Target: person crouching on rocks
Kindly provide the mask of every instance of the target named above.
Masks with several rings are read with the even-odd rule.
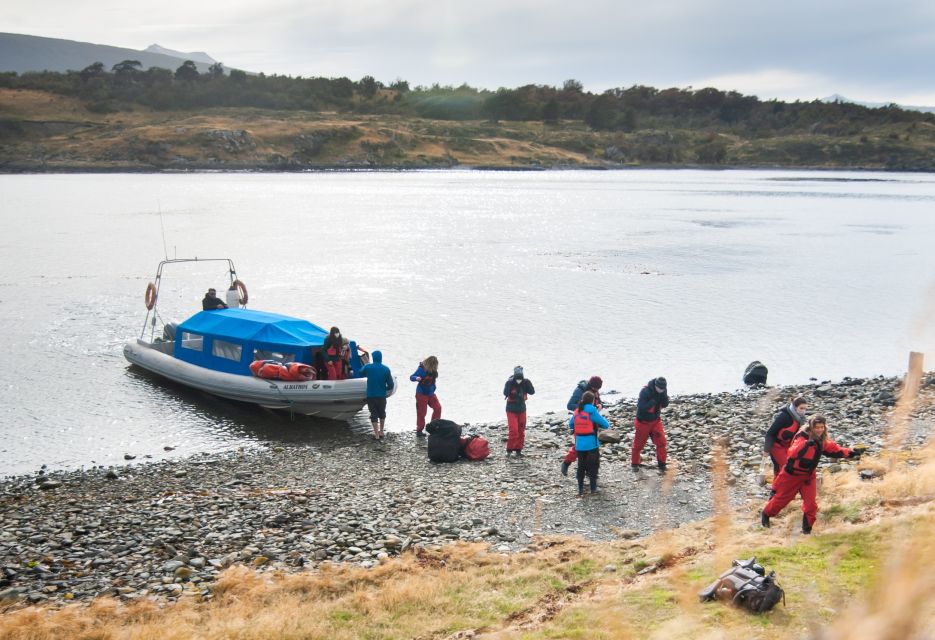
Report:
[[[860,457],[865,450],[862,446],[851,449],[839,445],[828,437],[826,417],[819,415],[811,418],[806,426],[794,436],[785,464],[773,484],[775,492],[762,511],[761,516],[761,524],[765,527],[770,527],[770,518],[776,516],[797,494],[801,495],[803,502],[802,532],[809,535],[817,517],[818,507],[816,499],[817,491],[817,467],[822,455],[837,458],[851,458]]]
[[[661,410],[669,405],[669,399],[667,393],[667,380],[661,376],[648,382],[639,393],[637,405],[637,413],[635,421],[635,433],[631,455],[631,467],[634,472],[639,472],[641,465],[641,452],[646,443],[647,439],[651,438],[655,446],[658,469],[663,474],[666,470],[666,441],[661,414]]]
[[[436,381],[438,377],[438,359],[434,356],[429,356],[422,361],[415,372],[410,376],[410,380],[418,383],[416,388],[417,436],[424,436],[425,419],[428,407],[433,408],[432,417],[433,421],[441,418],[442,408],[436,394]]]
[[[806,423],[805,416],[807,408],[807,400],[800,396],[794,399],[774,416],[773,421],[766,433],[764,443],[763,456],[770,456],[773,467],[774,481],[781,469],[785,464],[790,446],[794,437]]]
[[[515,366],[513,376],[506,381],[503,392],[506,402],[506,411],[508,427],[507,456],[509,457],[511,452],[515,451],[517,457],[521,457],[524,444],[526,421],[526,400],[528,396],[536,393],[530,380],[525,378],[522,366]]]
[[[598,410],[602,409],[599,392],[603,383],[602,378],[596,375],[591,377],[588,381],[580,381],[574,390],[567,404],[567,411],[574,412],[577,408],[580,400],[586,391],[590,391],[594,396],[594,405]],[[565,456],[560,468],[562,475],[567,476],[570,465],[575,461],[577,456],[576,451],[575,444],[572,444]]]
[[[586,474],[588,476],[591,494],[597,493],[597,479],[600,462],[599,440],[597,435],[598,428],[605,429],[609,428],[609,423],[600,413],[594,403],[596,399],[592,391],[586,391],[582,395],[574,414],[570,417],[568,425],[575,438],[575,446],[577,454],[577,466],[576,475],[578,486],[578,497],[582,497],[584,493],[583,481]]]

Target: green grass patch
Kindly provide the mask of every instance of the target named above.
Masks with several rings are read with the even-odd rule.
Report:
[[[591,578],[597,570],[597,564],[594,560],[588,559],[583,559],[569,565],[566,570],[570,578],[575,581],[578,582]]]
[[[606,637],[599,628],[595,628],[595,621],[593,615],[585,609],[576,608],[564,611],[554,619],[551,625],[533,634],[523,634],[523,638],[574,639],[592,639]]]
[[[836,518],[840,518],[849,523],[855,523],[859,521],[862,506],[860,504],[848,503],[846,504],[836,504],[819,512],[820,519],[824,521],[829,521]]]
[[[632,620],[639,620],[641,625],[646,625],[647,628],[652,628],[678,614],[681,610],[677,605],[677,595],[675,591],[658,585],[641,590],[624,593],[622,600],[625,607],[633,611]]]
[[[785,589],[787,601],[791,606],[806,603],[817,594],[829,603],[855,594],[873,582],[879,570],[880,558],[884,553],[884,530],[875,529],[836,534],[831,534],[799,539],[795,544],[788,547],[774,547],[750,551],[767,570],[775,570],[780,585]]]
[[[329,613],[329,618],[339,626],[343,623],[348,623],[360,617],[360,614],[356,612],[344,609],[335,609]]]

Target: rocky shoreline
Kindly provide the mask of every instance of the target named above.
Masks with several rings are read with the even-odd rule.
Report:
[[[603,411],[623,440],[602,446],[601,493],[577,501],[574,478],[559,475],[559,464],[570,441],[564,412],[530,418],[523,459],[504,457],[505,423],[466,425],[465,431],[483,434],[491,441],[491,456],[486,461],[435,465],[426,460],[425,441],[410,433],[392,434],[380,445],[361,434],[349,434],[323,446],[273,446],[256,451],[201,455],[181,460],[4,478],[0,483],[0,598],[3,604],[58,603],[110,595],[125,599],[210,598],[217,573],[238,562],[263,571],[300,571],[328,562],[349,562],[370,566],[412,548],[438,546],[457,539],[485,543],[495,552],[522,552],[536,534],[580,535],[590,539],[636,537],[711,515],[712,442],[719,436],[730,437],[728,480],[734,506],[761,502],[767,493],[755,482],[763,436],[773,413],[798,392],[810,400],[810,412],[827,414],[831,436],[842,444],[866,443],[872,455],[887,447],[884,430],[899,395],[899,379],[881,377],[732,392],[676,396],[664,414],[669,447],[670,471],[663,477],[655,471],[651,444],[643,451],[644,470],[633,474],[629,462],[635,399],[623,397]],[[923,377],[921,392],[900,447],[915,448],[929,440],[935,425],[935,373]],[[832,461],[822,464],[833,472],[854,467],[853,463]]]

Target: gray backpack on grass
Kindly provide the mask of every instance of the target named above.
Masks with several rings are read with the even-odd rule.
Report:
[[[745,560],[734,560],[731,569],[725,572],[714,582],[699,593],[699,597],[702,602],[714,600],[726,601],[755,613],[761,613],[771,610],[780,600],[784,601],[784,590],[775,582],[775,572],[771,571],[767,576],[763,567],[756,562],[756,557]]]

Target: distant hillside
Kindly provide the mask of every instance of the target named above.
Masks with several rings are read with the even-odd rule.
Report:
[[[190,60],[203,63],[210,65],[218,62],[205,52],[182,52],[166,48],[157,44],[153,44],[142,51],[179,58],[183,60]]]
[[[387,86],[368,75],[360,79],[250,75],[240,70],[199,72],[172,59],[166,68],[135,69],[133,65],[84,67],[105,48],[97,47],[94,55],[73,66],[82,72],[0,73],[0,171],[232,169],[294,170],[340,167],[494,166],[515,168],[660,166],[791,167],[935,171],[935,115],[888,106],[874,109],[845,102],[782,102],[713,89],[660,89],[639,85],[590,94],[572,79],[560,87],[532,85],[494,91],[469,87],[412,86],[400,79]],[[119,50],[117,61],[159,54]]]
[[[11,71],[19,73],[48,71],[63,72],[70,70],[78,71],[96,62],[102,62],[107,70],[114,65],[125,60],[138,60],[144,68],[159,67],[175,70],[187,59],[193,60],[201,72],[206,72],[212,63],[192,57],[188,58],[118,47],[60,39],[9,33],[0,33],[0,71]],[[205,54],[199,54],[208,60],[212,59]]]

